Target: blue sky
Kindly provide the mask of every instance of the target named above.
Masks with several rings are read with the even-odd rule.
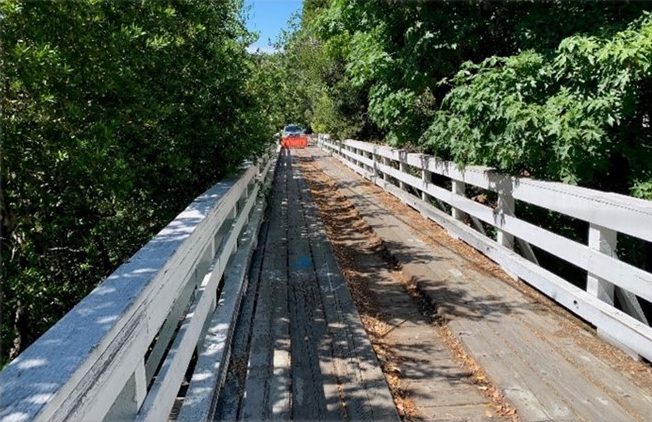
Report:
[[[245,0],[245,12],[248,16],[247,25],[249,29],[260,34],[259,40],[250,46],[250,51],[260,50],[270,52],[274,50],[268,41],[274,42],[280,33],[282,28],[286,27],[288,20],[293,13],[300,12],[302,4],[302,0]]]

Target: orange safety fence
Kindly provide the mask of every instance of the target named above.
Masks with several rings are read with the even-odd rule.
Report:
[[[282,137],[281,142],[281,146],[288,149],[295,148],[306,148],[308,143],[308,136],[285,136],[287,137]]]

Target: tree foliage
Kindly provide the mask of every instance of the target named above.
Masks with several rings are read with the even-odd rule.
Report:
[[[302,26],[286,46],[286,55],[307,41],[319,46],[315,54],[329,64],[331,71],[322,73],[314,83],[324,95],[307,99],[314,111],[309,122],[327,121],[327,130],[339,138],[354,137],[427,152],[463,164],[486,164],[508,173],[562,181],[652,199],[652,142],[650,131],[652,49],[650,3],[621,1],[580,2],[559,0],[510,2],[485,0],[446,1],[352,0],[309,1],[304,6]],[[519,204],[519,212],[529,220],[582,242],[586,241],[586,226],[561,221],[559,216]],[[652,247],[621,237],[618,255],[632,264],[652,268]],[[564,263],[550,261],[550,257],[542,259],[543,266],[573,280],[577,272]],[[312,66],[308,59],[298,71]],[[575,279],[581,284],[586,276]]]
[[[378,139],[431,152],[464,164],[487,164],[515,174],[526,174],[647,197],[651,194],[649,114],[650,106],[650,17],[645,12],[649,5],[641,2],[501,1],[452,1],[335,0],[305,3],[301,29],[285,47],[289,56],[309,42],[319,47],[312,55],[330,66],[331,72],[311,75],[313,85],[318,86],[322,95],[306,98],[314,112],[308,119],[328,122],[329,131],[343,137]],[[314,59],[302,61],[294,73],[313,66]],[[340,99],[349,97],[346,107]]]
[[[538,177],[588,185],[627,193],[628,186],[637,196],[650,197],[652,139],[649,125],[652,93],[652,16],[646,14],[624,30],[608,37],[577,35],[564,39],[551,57],[529,50],[511,57],[487,59],[477,65],[467,61],[450,81],[453,88],[421,140],[435,150],[460,162],[486,164],[517,173],[525,171]]]
[[[186,205],[194,197],[240,163],[242,159],[259,149],[273,133],[261,118],[258,100],[250,83],[255,67],[245,49],[252,37],[243,26],[240,0],[205,0],[117,2],[89,0],[62,2],[4,0],[0,2],[2,114],[2,194],[0,198],[2,270],[1,360],[16,354],[39,335]]]
[[[544,55],[551,54],[563,38],[579,33],[610,34],[622,28],[630,21],[639,16],[644,5],[624,3],[543,1],[519,2],[465,1],[446,1],[434,2],[422,1],[406,2],[386,0],[335,0],[313,19],[314,32],[327,43],[336,40],[340,46],[346,72],[345,76],[355,87],[366,87],[368,94],[366,100],[371,121],[384,132],[388,141],[396,144],[415,143],[427,127],[450,87],[439,82],[444,78],[452,77],[465,61],[477,63],[491,56],[510,56],[532,48]]]

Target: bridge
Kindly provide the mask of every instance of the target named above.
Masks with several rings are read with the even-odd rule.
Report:
[[[218,183],[203,194],[0,373],[0,420],[251,420],[274,419],[315,420],[443,420],[604,421],[649,420],[652,413],[652,334],[644,309],[652,300],[652,274],[617,258],[618,236],[652,242],[652,203],[628,197],[561,184],[503,175],[485,167],[459,166],[430,156],[352,140],[336,141],[320,134],[307,150],[275,149],[243,166],[239,174]],[[587,236],[585,244],[529,222],[518,212],[524,203],[586,224]],[[572,283],[538,264],[543,255],[556,257],[583,271],[586,283]],[[494,196],[495,206],[481,197]]]

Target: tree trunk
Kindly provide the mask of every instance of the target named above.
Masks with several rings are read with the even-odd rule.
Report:
[[[20,354],[26,346],[26,340],[28,333],[28,326],[27,319],[22,301],[19,299],[17,302],[14,314],[14,326],[13,324],[14,337],[12,346],[9,352],[9,360],[12,360]]]

